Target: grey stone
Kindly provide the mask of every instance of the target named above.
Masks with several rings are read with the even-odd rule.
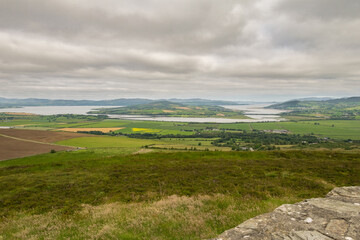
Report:
[[[330,240],[332,239],[316,231],[297,231],[292,233],[291,234],[291,239],[294,240]]]
[[[326,199],[312,199],[308,201],[309,203],[310,204],[316,207],[323,209],[327,211],[334,211],[340,214],[343,214],[347,216],[358,216],[360,213],[360,206],[354,205],[353,203],[338,201],[340,200]]]
[[[286,204],[279,207],[270,213],[264,214],[248,220],[234,228],[226,231],[217,238],[217,240],[238,240],[242,239],[259,240],[335,240],[339,239],[354,240],[360,240],[360,187],[344,187],[334,189],[324,198],[311,199],[295,204]]]
[[[349,225],[345,220],[341,219],[332,219],[328,224],[325,230],[326,232],[331,233],[337,235],[339,235],[344,236],[348,229]]]

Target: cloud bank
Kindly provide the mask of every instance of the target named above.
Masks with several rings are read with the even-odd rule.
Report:
[[[165,98],[174,97],[195,97],[244,100],[281,100],[303,96],[344,96],[359,95],[360,89],[360,2],[356,0],[339,1],[335,0],[244,0],[240,1],[228,0],[217,1],[213,0],[105,0],[101,1],[87,0],[31,0],[1,0],[0,8],[0,97],[35,97],[89,99],[107,99],[129,97]]]

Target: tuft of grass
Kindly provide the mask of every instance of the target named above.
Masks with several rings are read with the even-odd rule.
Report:
[[[143,202],[137,203],[110,203],[97,206],[87,205],[82,205],[80,210],[74,214],[65,218],[53,211],[38,215],[31,215],[21,212],[12,217],[5,220],[0,227],[0,235],[5,239],[120,239],[172,239],[176,240],[189,239],[203,239],[213,237],[245,220],[261,213],[270,211],[280,204],[291,201],[291,199],[276,199],[265,201],[253,201],[249,199],[217,194],[212,196],[204,195],[189,197],[172,195],[150,203]]]

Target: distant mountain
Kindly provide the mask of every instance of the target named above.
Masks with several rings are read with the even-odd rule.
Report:
[[[289,101],[281,103],[274,104],[267,107],[267,108],[278,109],[290,109],[302,107],[302,101],[298,100],[292,100],[290,101]]]
[[[197,98],[191,99],[180,99],[172,98],[174,99],[169,99],[167,100],[173,102],[178,103],[182,103],[182,104],[198,106],[200,105],[204,106],[227,105],[237,105],[238,103],[233,101],[215,100],[210,100]]]
[[[0,107],[11,107],[34,106],[126,106],[131,105],[148,103],[153,101],[153,100],[137,98],[138,99],[125,99],[103,100],[96,101],[92,100],[61,100],[39,99],[34,98],[22,99],[14,99],[0,98]]]
[[[279,102],[273,101],[270,102],[270,101],[263,102],[262,100],[261,102],[257,101],[236,101],[236,104],[239,105],[255,105],[262,104],[260,105],[265,104],[274,104]]]
[[[12,107],[35,106],[129,106],[134,105],[145,104],[155,102],[158,100],[145,99],[141,98],[128,99],[126,98],[110,100],[97,100],[99,101],[91,100],[65,100],[57,99],[59,100],[41,99],[34,98],[22,99],[15,99],[1,98],[0,96],[0,107],[4,108],[7,107]],[[237,105],[236,102],[217,100],[197,99],[172,99],[163,101],[167,101],[189,105],[198,106],[206,106],[229,105]]]
[[[351,104],[360,104],[360,97],[349,97],[351,98],[347,98],[335,99],[327,101],[328,102],[334,104],[344,103]]]
[[[335,98],[325,97],[308,97],[306,98],[302,98],[296,99],[294,100],[305,101],[325,101],[334,99]]]

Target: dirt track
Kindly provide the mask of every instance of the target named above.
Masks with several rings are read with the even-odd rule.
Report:
[[[84,137],[84,136],[88,137],[91,135],[85,134],[81,134],[68,132],[64,132],[44,131],[40,130],[8,129],[0,129],[0,134],[23,139],[37,141],[47,143],[52,143],[68,139],[80,137]]]

